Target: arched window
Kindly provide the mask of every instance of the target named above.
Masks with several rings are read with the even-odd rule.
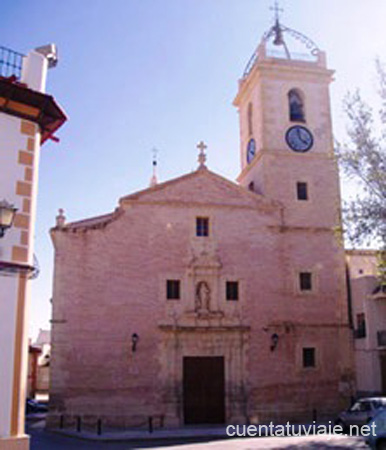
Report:
[[[290,121],[305,122],[304,106],[302,97],[303,97],[299,90],[295,89],[291,89],[288,93],[289,113]]]
[[[249,103],[248,106],[248,113],[247,111],[248,119],[248,133],[250,137],[253,133],[253,123],[252,125],[253,120],[253,116],[252,103]]]

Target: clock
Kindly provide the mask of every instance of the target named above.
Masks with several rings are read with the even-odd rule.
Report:
[[[289,147],[294,151],[303,153],[308,151],[312,148],[313,142],[313,137],[311,132],[304,126],[297,125],[288,129],[285,136],[286,141]]]
[[[255,155],[256,149],[256,144],[254,139],[253,138],[249,140],[247,147],[247,163],[250,164]]]

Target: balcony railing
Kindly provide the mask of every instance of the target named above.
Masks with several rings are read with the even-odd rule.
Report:
[[[386,347],[386,330],[382,330],[377,332],[377,341],[378,347]]]
[[[5,77],[9,77],[13,75],[18,79],[22,78],[21,77],[22,65],[24,55],[7,48],[0,46],[0,76]]]

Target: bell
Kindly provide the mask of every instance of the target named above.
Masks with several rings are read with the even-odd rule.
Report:
[[[284,44],[282,33],[282,31],[279,26],[275,26],[275,37],[273,43],[275,45],[279,46]]]

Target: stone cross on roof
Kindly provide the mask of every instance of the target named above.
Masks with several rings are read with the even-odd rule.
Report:
[[[198,158],[199,165],[200,169],[201,167],[205,167],[206,157],[205,150],[207,147],[207,146],[202,140],[197,146],[197,147],[200,151]]]

